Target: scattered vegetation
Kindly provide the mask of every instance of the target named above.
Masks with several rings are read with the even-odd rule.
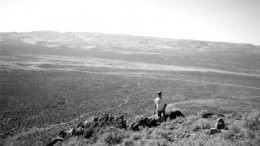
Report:
[[[225,122],[228,126],[227,129],[213,135],[209,135],[209,130],[214,127],[216,121],[215,117],[204,119],[197,115],[193,115],[183,118],[180,117],[174,120],[165,122],[160,125],[160,126],[152,128],[142,128],[142,130],[134,132],[130,130],[115,129],[108,129],[103,131],[97,135],[94,136],[95,142],[91,138],[85,139],[79,139],[75,141],[71,142],[71,139],[69,139],[64,143],[69,143],[69,145],[73,145],[78,146],[84,143],[87,145],[89,144],[94,145],[112,145],[135,146],[140,145],[169,146],[173,145],[180,146],[187,146],[191,145],[198,146],[209,146],[238,145],[245,145],[258,146],[260,143],[260,131],[259,127],[260,121],[259,117],[260,117],[259,111],[255,110],[250,113],[244,114],[244,119],[237,120],[230,118],[224,117]]]

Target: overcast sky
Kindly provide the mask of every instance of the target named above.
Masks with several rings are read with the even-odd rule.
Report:
[[[91,32],[114,33],[140,35],[171,38],[182,39],[192,39],[201,40],[220,41],[240,43],[248,43],[260,45],[260,0],[1,0],[0,27],[0,32],[23,32],[41,30],[50,30],[64,32],[70,31],[85,32]]]

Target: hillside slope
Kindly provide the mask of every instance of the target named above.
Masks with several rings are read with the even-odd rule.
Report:
[[[26,33],[1,33],[0,68],[0,145],[44,145],[52,138],[58,135],[59,131],[69,129],[92,116],[99,116],[103,114],[116,115],[122,115],[129,121],[133,120],[136,115],[150,115],[154,108],[153,104],[157,91],[161,90],[169,103],[173,103],[174,107],[181,110],[186,117],[184,121],[202,110],[207,110],[218,115],[226,115],[224,120],[232,124],[232,119],[226,118],[235,115],[245,115],[253,110],[260,110],[260,47],[248,44],[239,44],[190,40],[182,40],[124,35],[70,32],[66,33],[42,31]],[[214,123],[215,119],[208,121]]]
[[[54,145],[58,146],[61,145],[69,146],[76,145],[74,146],[87,145],[121,145],[125,146],[150,145],[156,146],[161,145],[165,146],[172,145],[181,146],[179,145],[188,146],[190,145],[199,146],[203,145],[208,146],[239,145],[247,145],[258,146],[260,143],[260,112],[256,110],[246,115],[231,114],[218,116],[218,115],[210,116],[206,118],[205,114],[210,114],[206,111],[202,111],[196,115],[192,115],[184,118],[179,118],[165,122],[161,123],[158,127],[149,128],[145,126],[139,126],[140,130],[136,131],[131,130],[131,128],[127,129],[120,129],[112,126],[104,127],[97,132],[93,132],[99,127],[91,128],[93,127],[84,127],[82,132],[74,132],[75,134],[64,136],[64,140],[51,144],[49,142],[49,146]],[[224,119],[222,126],[217,122],[221,120],[219,119]]]

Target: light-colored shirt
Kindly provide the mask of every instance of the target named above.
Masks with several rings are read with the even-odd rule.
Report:
[[[157,97],[154,102],[155,102],[157,112],[158,111],[163,111],[165,106],[166,103],[167,105],[166,100],[163,96],[162,98]]]

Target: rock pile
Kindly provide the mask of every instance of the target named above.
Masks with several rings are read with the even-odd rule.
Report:
[[[206,112],[208,113],[204,113],[200,116],[203,118],[212,118],[212,117],[214,114],[210,112]]]
[[[125,116],[110,116],[106,114],[100,117],[92,117],[87,120],[83,122],[80,122],[76,127],[69,130],[64,131],[60,131],[58,137],[51,139],[51,141],[46,145],[48,146],[52,146],[56,143],[60,141],[62,142],[64,140],[74,136],[82,136],[86,138],[90,138],[94,133],[99,131],[103,128],[109,127],[113,127],[122,129],[126,129],[127,127],[126,121],[124,117]]]
[[[145,127],[154,127],[159,125],[159,118],[156,116],[151,116],[147,117],[143,115],[139,116],[136,116],[134,120],[129,126],[131,130],[135,131],[139,131],[140,126]]]
[[[215,114],[211,112],[203,112],[202,114],[201,112],[201,117],[204,118],[212,118],[213,116],[224,117],[224,115],[220,114]]]
[[[166,112],[166,113],[165,117],[166,115],[166,119],[170,119],[170,120],[174,119],[178,117],[185,117],[181,111],[177,110],[173,110]]]
[[[84,138],[88,138],[92,137],[93,134],[100,131],[100,130],[108,127],[112,128],[112,127],[121,129],[125,129],[128,128],[134,131],[139,131],[140,126],[145,127],[155,127],[159,125],[159,118],[156,116],[149,116],[147,117],[142,115],[140,116],[136,116],[135,120],[128,126],[127,127],[126,119],[122,116],[111,116],[106,114],[100,117],[92,117],[87,120],[83,122],[80,122],[76,127],[69,130],[64,131],[60,131],[58,137],[51,139],[51,140],[47,145],[47,146],[51,146],[55,145],[58,141],[62,142],[62,141],[74,136],[83,136]],[[178,110],[171,110],[173,111],[168,111],[165,116],[166,116],[166,119],[170,119],[171,120],[176,118],[177,117],[184,117],[184,115]]]
[[[152,116],[146,117],[142,115],[140,116],[136,116],[134,121],[129,125],[130,129],[134,131],[139,131],[139,128],[140,126],[145,127],[152,128],[150,127],[155,127],[159,125],[160,125],[159,119],[158,116]],[[172,120],[178,117],[184,117],[184,115],[178,110],[171,110],[173,111],[169,111],[165,114],[165,118],[171,120]]]

